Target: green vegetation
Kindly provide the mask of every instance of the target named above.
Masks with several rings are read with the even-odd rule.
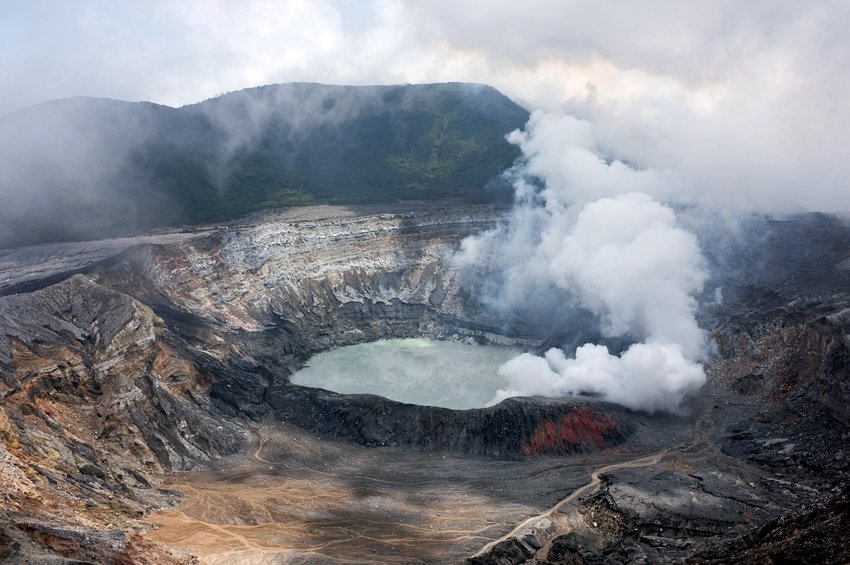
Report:
[[[448,84],[371,87],[345,87],[298,83],[260,87],[231,93],[178,109],[158,105],[83,98],[63,100],[37,106],[0,120],[0,192],[7,204],[0,212],[0,247],[51,241],[112,236],[166,226],[180,226],[225,220],[262,209],[319,203],[356,204],[401,200],[454,198],[478,203],[507,197],[489,187],[520,153],[503,138],[508,132],[523,126],[529,114],[492,88],[480,85]]]

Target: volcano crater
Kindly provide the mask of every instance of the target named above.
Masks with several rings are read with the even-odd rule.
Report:
[[[511,398],[493,406],[458,410],[400,402],[370,394],[343,394],[293,383],[291,377],[319,352],[389,339],[421,339],[480,344],[536,352],[576,340],[562,329],[586,325],[574,312],[552,308],[506,313],[481,300],[489,273],[463,270],[452,259],[463,238],[494,226],[502,214],[494,206],[406,206],[359,209],[320,207],[257,216],[234,224],[134,240],[64,244],[11,252],[14,264],[0,286],[0,389],[3,480],[12,481],[0,544],[17,543],[23,553],[53,552],[90,562],[133,550],[141,516],[152,520],[144,539],[192,549],[206,559],[216,555],[260,558],[317,552],[330,559],[369,560],[378,551],[383,562],[444,562],[469,556],[488,546],[483,562],[502,552],[525,555],[573,547],[565,543],[543,547],[559,529],[526,533],[528,516],[564,519],[560,508],[584,513],[581,544],[598,538],[588,524],[600,522],[611,540],[639,538],[638,549],[649,562],[675,561],[701,544],[715,545],[777,517],[795,504],[827,500],[815,487],[786,480],[788,468],[809,468],[813,486],[825,473],[846,468],[824,458],[841,456],[842,427],[824,426],[810,414],[846,422],[843,381],[846,370],[846,294],[832,294],[830,299],[801,299],[814,283],[782,274],[802,270],[784,256],[737,287],[762,298],[755,309],[733,302],[700,313],[717,340],[719,356],[708,368],[709,380],[683,416],[641,413],[594,398]],[[846,259],[846,231],[816,218],[836,243],[827,257],[803,255],[817,269]],[[710,508],[746,508],[734,522],[720,524],[712,511],[690,506],[686,490],[701,484]],[[790,222],[772,230],[818,250],[824,232]],[[711,536],[675,550],[659,544],[665,533],[706,527]],[[847,271],[833,270],[814,281],[827,289],[846,288]],[[741,376],[766,375],[759,386],[741,390]],[[583,485],[598,493],[589,499],[563,498]],[[83,535],[77,527],[81,514],[98,527]],[[799,450],[817,432],[822,450]],[[619,560],[623,546],[616,544],[604,550]],[[665,505],[653,519],[643,506]]]

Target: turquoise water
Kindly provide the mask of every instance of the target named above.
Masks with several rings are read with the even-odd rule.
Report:
[[[371,393],[401,402],[458,409],[483,407],[494,398],[497,390],[507,386],[507,380],[496,373],[500,365],[517,355],[518,349],[505,347],[473,345],[414,338],[384,340],[341,348],[320,353],[310,359],[307,366],[293,375],[291,381],[295,384],[326,389],[340,393]]]

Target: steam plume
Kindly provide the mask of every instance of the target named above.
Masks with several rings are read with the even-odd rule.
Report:
[[[696,296],[707,279],[696,237],[678,225],[675,211],[651,195],[673,196],[677,189],[676,176],[649,170],[637,170],[616,159],[603,158],[589,123],[574,118],[535,112],[524,132],[515,132],[508,137],[523,150],[526,160],[511,172],[518,202],[505,224],[488,233],[464,241],[459,259],[462,264],[492,262],[505,273],[500,299],[520,308],[525,295],[548,285],[566,291],[582,307],[596,315],[602,336],[627,339],[635,343],[619,356],[611,354],[606,346],[588,343],[578,348],[574,358],[568,358],[562,350],[551,349],[542,357],[525,353],[503,365],[499,371],[511,384],[499,392],[492,402],[519,395],[553,396],[591,394],[637,409],[675,411],[686,394],[702,386],[706,376],[698,362],[706,356],[706,337],[695,321]]]

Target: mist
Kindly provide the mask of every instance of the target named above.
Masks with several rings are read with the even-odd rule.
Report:
[[[249,88],[178,108],[155,104],[83,97],[44,103],[0,119],[0,197],[6,204],[0,211],[0,248],[53,241],[92,239],[222,221],[264,209],[331,201],[354,203],[394,200],[415,184],[430,198],[457,194],[486,193],[486,184],[509,165],[517,152],[503,138],[504,133],[524,123],[529,113],[490,87],[468,84],[345,87],[303,82]],[[454,136],[432,148],[425,148],[440,126]],[[466,121],[445,122],[445,114],[462,113]],[[464,159],[475,161],[475,167],[460,166]]]
[[[510,381],[507,387],[499,390],[493,402],[512,396],[527,395],[560,396],[590,394],[637,409],[677,411],[683,398],[706,382],[701,363],[708,355],[708,339],[696,322],[697,296],[703,289],[708,275],[696,236],[682,227],[673,208],[655,198],[675,196],[680,188],[675,174],[649,170],[639,170],[619,160],[605,157],[589,123],[570,116],[535,112],[524,131],[513,132],[508,139],[522,148],[524,159],[507,174],[515,186],[516,204],[504,223],[486,234],[465,239],[456,260],[460,266],[477,268],[483,265],[502,273],[501,283],[488,299],[505,309],[522,310],[524,301],[549,285],[561,290],[578,307],[593,314],[600,335],[632,344],[618,355],[603,344],[585,343],[570,357],[559,349],[550,349],[543,357],[525,353],[503,365],[498,371]]]
[[[378,0],[354,3],[343,0],[289,1],[248,0],[237,5],[219,1],[154,2],[139,6],[100,2],[83,7],[49,0],[7,7],[0,79],[13,87],[0,92],[0,115],[48,99],[82,94],[132,100],[150,100],[176,107],[259,84],[306,81],[334,84],[388,84],[457,81],[490,84],[528,108],[573,115],[593,125],[595,134],[617,158],[646,170],[677,171],[689,197],[715,205],[775,213],[850,210],[850,149],[844,141],[850,122],[850,52],[846,30],[850,20],[850,6],[840,2],[803,3],[786,0],[764,3],[717,2],[706,4],[651,1],[632,6],[616,2],[536,0],[527,3]],[[64,49],[43,52],[51,43]]]

